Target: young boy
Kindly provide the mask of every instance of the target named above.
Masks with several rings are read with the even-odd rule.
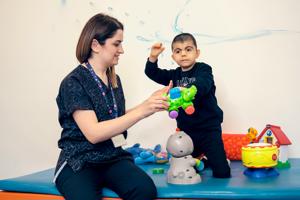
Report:
[[[146,64],[145,73],[149,78],[158,83],[167,86],[172,79],[175,87],[190,87],[191,85],[195,85],[198,91],[193,102],[195,107],[195,111],[192,115],[188,115],[181,109],[179,109],[179,114],[176,119],[178,128],[186,133],[192,138],[194,145],[193,157],[197,157],[204,153],[208,160],[208,164],[211,168],[213,172],[213,176],[219,178],[227,178],[231,176],[230,169],[227,160],[221,135],[222,133],[221,124],[223,121],[223,113],[217,103],[217,100],[215,94],[216,87],[215,86],[211,67],[204,63],[195,61],[200,56],[200,51],[197,47],[195,38],[190,33],[183,33],[178,35],[173,39],[171,47],[173,60],[180,66],[175,69],[169,70],[159,68],[157,63],[158,57],[164,49],[161,43],[154,44],[151,49],[151,52]]]

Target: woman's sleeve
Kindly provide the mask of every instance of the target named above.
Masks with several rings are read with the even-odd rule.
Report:
[[[71,115],[77,110],[94,110],[94,108],[91,100],[89,95],[87,93],[84,88],[78,80],[74,78],[67,78],[62,82],[58,98],[58,104],[61,104],[61,108],[65,111],[67,115]]]

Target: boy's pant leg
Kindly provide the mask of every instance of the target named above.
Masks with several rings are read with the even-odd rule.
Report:
[[[227,160],[226,155],[224,148],[223,142],[221,138],[217,138],[213,141],[211,141],[210,145],[207,145],[204,150],[204,153],[208,160],[207,160],[209,165],[212,170],[213,174],[214,177],[219,178],[229,178],[231,175],[229,164]]]
[[[193,157],[196,157],[204,153],[208,160],[207,161],[209,166],[212,170],[213,174],[214,177],[219,178],[229,178],[231,175],[230,168],[226,158],[226,154],[224,148],[224,146],[221,135],[222,134],[221,127],[220,128],[216,128],[204,130],[191,135],[194,144],[194,148]]]

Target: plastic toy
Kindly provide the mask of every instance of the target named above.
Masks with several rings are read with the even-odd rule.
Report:
[[[273,167],[277,165],[278,155],[278,150],[277,146],[266,143],[252,143],[242,147],[242,159],[244,166],[251,168],[266,168]]]
[[[169,92],[168,97],[168,101],[170,105],[168,111],[169,109],[169,117],[173,119],[177,118],[178,116],[178,112],[180,107],[185,110],[185,114],[186,113],[189,115],[193,114],[195,110],[193,103],[194,102],[192,102],[197,92],[197,90],[196,86],[193,85],[189,88],[180,89],[179,87],[172,88]]]
[[[196,164],[195,166],[198,171],[203,171],[205,167],[204,162],[203,162],[199,159],[195,158]]]
[[[256,137],[258,133],[256,129],[252,127],[251,126],[248,130],[248,133],[245,135],[249,138],[250,142],[251,143],[257,142],[256,141]]]
[[[273,125],[267,124],[263,131],[259,134],[256,140],[261,143],[269,143],[273,145],[276,145],[279,149],[278,163],[276,167],[279,168],[288,168],[290,167],[290,163],[288,159],[288,146],[292,144],[288,137],[285,134],[281,129],[280,126]]]
[[[164,174],[164,169],[162,168],[156,168],[152,169],[152,174]]]
[[[249,168],[244,171],[244,173],[245,175],[252,178],[259,178],[274,177],[279,175],[279,173],[273,168]]]
[[[197,165],[197,161],[190,155],[193,151],[193,144],[192,140],[188,135],[181,131],[179,131],[169,137],[167,143],[167,151],[171,154],[170,163],[170,167],[167,174],[167,182],[173,184],[195,184],[201,182],[201,178],[199,174],[196,173],[195,166]]]
[[[137,143],[132,146],[133,147],[126,148],[127,151],[132,154],[134,158],[134,162],[137,164],[152,163],[156,163],[160,164],[167,163],[169,158],[169,156],[167,152],[162,152],[161,149],[161,145],[159,145],[159,144],[154,147],[154,149],[149,149],[141,148],[139,143]]]
[[[252,143],[242,147],[242,164],[248,168],[243,173],[247,176],[255,178],[261,178],[273,176],[278,176],[279,174],[273,167],[277,166],[278,156],[278,149],[276,145],[269,144],[267,143]]]

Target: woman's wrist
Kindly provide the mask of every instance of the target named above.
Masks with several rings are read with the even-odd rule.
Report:
[[[145,113],[144,113],[142,108],[142,104],[140,104],[135,107],[131,109],[132,114],[134,114],[138,121],[143,120],[141,119],[145,118]]]

